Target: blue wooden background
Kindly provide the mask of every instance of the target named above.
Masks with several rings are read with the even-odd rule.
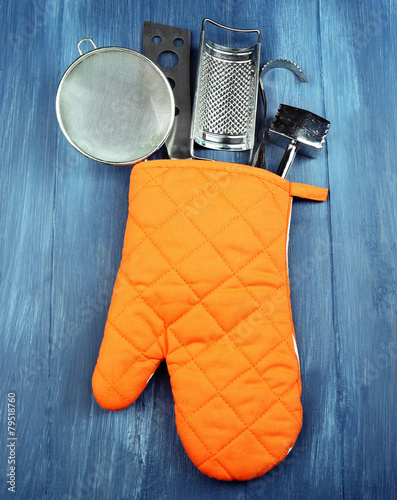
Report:
[[[250,0],[98,1],[2,0],[0,8],[0,118],[1,122],[0,173],[0,344],[1,373],[0,414],[1,498],[12,498],[7,489],[7,393],[17,393],[17,498],[24,499],[287,499],[396,499],[397,493],[397,331],[396,327],[397,251],[396,243],[397,173],[396,148],[397,0]],[[56,121],[54,101],[60,76],[78,55],[76,44],[82,37],[92,37],[98,46],[119,45],[142,51],[142,21],[149,20],[192,30],[192,76],[194,72],[202,18],[208,17],[233,27],[263,30],[262,62],[278,57],[292,59],[300,65],[310,81],[305,86],[283,69],[266,74],[269,120],[280,102],[306,108],[327,118],[332,123],[326,146],[317,161],[298,156],[288,178],[331,188],[328,201],[322,204],[297,200],[294,204],[289,253],[292,305],[302,368],[304,424],[296,445],[285,461],[261,478],[246,482],[225,483],[203,476],[187,458],[176,432],[172,396],[167,370],[163,363],[138,401],[120,413],[100,409],[92,394],[91,381],[120,258],[128,206],[129,168],[99,165],[79,155],[64,138]],[[267,150],[269,168],[274,171],[283,151],[272,144]]]

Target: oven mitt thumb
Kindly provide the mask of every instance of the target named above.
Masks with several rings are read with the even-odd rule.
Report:
[[[119,410],[128,406],[138,397],[161,361],[166,360],[175,402],[176,425],[183,444],[190,458],[203,473],[222,480],[247,480],[261,475],[281,461],[292,447],[300,431],[302,419],[300,374],[290,305],[287,266],[287,243],[292,196],[325,201],[327,189],[290,182],[264,170],[236,164],[189,160],[160,160],[142,163],[134,167],[131,174],[129,208],[122,259],[115,284],[103,340],[93,378],[93,390],[98,403],[106,409]]]

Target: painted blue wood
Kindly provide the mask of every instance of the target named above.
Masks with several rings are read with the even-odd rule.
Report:
[[[0,169],[0,354],[2,366],[0,415],[1,499],[7,495],[7,393],[17,393],[17,498],[74,499],[191,499],[334,498],[397,499],[396,400],[397,337],[395,313],[396,291],[396,204],[397,167],[394,152],[395,141],[397,48],[396,1],[302,2],[295,0],[259,2],[174,1],[166,4],[158,1],[30,1],[1,3],[0,102],[1,130]],[[92,394],[91,381],[120,258],[128,207],[129,167],[110,167],[97,164],[79,155],[64,139],[56,121],[54,103],[59,78],[78,54],[76,44],[82,37],[91,36],[99,46],[118,45],[142,50],[142,21],[149,20],[192,30],[192,64],[196,64],[200,29],[204,16],[235,27],[263,30],[262,61],[278,57],[290,58],[300,65],[310,81],[304,85],[283,69],[267,73],[268,124],[280,102],[306,108],[329,119],[332,124],[326,146],[318,159],[296,158],[289,179],[331,187],[329,199],[323,204],[294,200],[289,253],[292,307],[302,368],[304,424],[295,447],[285,461],[261,478],[243,483],[223,483],[202,475],[187,458],[176,431],[172,395],[166,365],[162,364],[137,402],[121,412],[107,412],[98,406]],[[275,170],[283,151],[270,143],[267,149],[268,168]],[[243,161],[243,155],[234,155],[235,161]],[[217,159],[230,158],[218,152]],[[155,156],[166,157],[164,149]]]

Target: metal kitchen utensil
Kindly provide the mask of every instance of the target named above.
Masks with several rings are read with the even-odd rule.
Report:
[[[250,162],[251,162],[254,143],[258,88],[261,35],[260,30],[244,30],[227,27],[208,19],[204,19],[201,33],[196,91],[194,100],[191,137],[191,153],[194,158],[194,143],[211,149],[237,151],[250,150]],[[209,39],[206,31],[208,23],[226,32],[229,39],[233,33],[235,39],[240,36],[246,40],[248,34],[254,34],[256,43],[248,46],[226,46],[213,42]]]
[[[98,162],[115,165],[127,165],[136,163],[148,157],[162,146],[169,134],[173,125],[175,105],[171,87],[166,77],[150,60],[139,53],[130,49],[119,47],[106,47],[98,48],[91,39],[87,38],[80,41],[78,45],[80,56],[67,70],[60,81],[56,98],[56,111],[59,124],[68,141],[82,154]],[[92,44],[93,49],[83,54],[81,44],[87,41]]]
[[[287,59],[275,59],[266,63],[261,70],[259,80],[259,86],[262,98],[264,109],[264,113],[260,144],[256,151],[252,164],[255,167],[262,168],[266,168],[265,155],[265,146],[267,103],[263,80],[264,76],[270,69],[283,68],[293,72],[302,83],[307,83],[308,81],[300,67],[292,61]]]
[[[309,111],[283,104],[280,104],[278,111],[272,123],[269,131],[270,139],[277,144],[286,148],[286,150],[276,173],[282,177],[285,178],[292,163],[297,153],[314,158],[317,158],[325,142],[330,125],[329,121]]]
[[[181,159],[190,158],[190,137],[191,115],[190,80],[190,56],[191,34],[189,30],[174,27],[156,23],[149,21],[145,21],[143,29],[143,54],[159,67],[168,79],[170,81],[175,101],[175,118],[171,133],[166,141],[166,145],[169,157],[172,159]],[[167,55],[172,56],[177,60],[175,65],[170,64],[162,65],[162,57],[166,57]]]

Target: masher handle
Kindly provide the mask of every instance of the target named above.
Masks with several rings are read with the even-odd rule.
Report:
[[[285,178],[289,170],[289,169],[293,162],[297,152],[298,143],[296,140],[292,140],[287,147],[278,168],[276,174],[284,178]]]

